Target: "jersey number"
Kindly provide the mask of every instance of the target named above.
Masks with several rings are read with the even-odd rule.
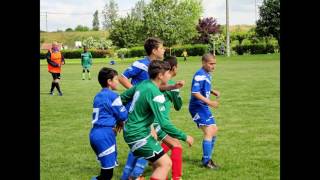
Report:
[[[93,124],[98,120],[99,114],[99,108],[93,108],[92,120],[92,124]]]

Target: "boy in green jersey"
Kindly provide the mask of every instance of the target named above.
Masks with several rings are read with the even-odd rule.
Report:
[[[158,122],[163,131],[172,137],[187,142],[190,147],[193,143],[193,138],[176,128],[170,121],[165,113],[166,109],[165,104],[165,98],[159,89],[162,84],[166,84],[171,77],[170,71],[171,67],[169,63],[163,61],[155,60],[150,63],[148,73],[151,80],[145,80],[121,94],[121,98],[124,104],[132,100],[132,103],[129,109],[128,119],[125,124],[123,133],[125,142],[129,145],[130,149],[135,156],[144,158],[152,163],[154,168],[151,176],[151,180],[165,179],[172,165],[171,160],[167,154],[165,154],[161,146],[151,135],[151,126],[155,121]]]
[[[85,80],[85,74],[86,70],[88,74],[88,79],[91,80],[90,67],[91,69],[92,63],[92,56],[90,52],[88,52],[88,49],[85,45],[84,47],[84,51],[85,52],[81,53],[81,64],[83,69],[82,74],[82,80]]]

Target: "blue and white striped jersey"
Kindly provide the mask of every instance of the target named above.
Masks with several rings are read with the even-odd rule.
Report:
[[[151,61],[150,61],[148,57],[143,58],[145,59],[138,60],[134,62],[131,66],[126,69],[122,75],[129,79],[131,78],[131,84],[134,86],[140,82],[144,80],[149,79],[148,68],[149,65]]]
[[[194,93],[199,93],[205,97],[208,98],[210,98],[211,85],[212,76],[202,68],[201,69],[197,71],[193,77],[191,87],[191,95],[190,102],[189,106],[207,106],[207,104],[200,100],[199,100],[192,95]]]
[[[99,126],[114,127],[117,121],[124,121],[127,119],[128,115],[126,108],[123,105],[120,96],[116,93],[107,88],[103,88],[99,93],[97,93],[94,99],[93,103],[93,107],[92,122],[93,126]]]

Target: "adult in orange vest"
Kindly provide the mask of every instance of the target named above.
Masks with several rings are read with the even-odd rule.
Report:
[[[61,92],[59,83],[61,70],[61,66],[65,64],[64,58],[62,54],[59,50],[58,44],[59,43],[56,42],[52,43],[52,48],[48,50],[46,57],[48,64],[48,72],[52,74],[53,79],[50,92],[50,95],[54,95],[54,88],[56,87],[59,93],[59,96],[62,96],[62,92]]]

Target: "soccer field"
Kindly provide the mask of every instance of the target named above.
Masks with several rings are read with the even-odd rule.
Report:
[[[181,90],[184,105],[180,112],[171,110],[171,118],[174,124],[188,134],[194,137],[194,145],[190,148],[183,141],[183,180],[251,180],[262,179],[273,180],[280,179],[280,55],[275,53],[270,55],[251,55],[235,56],[228,58],[217,55],[217,65],[213,77],[213,87],[221,92],[219,108],[213,111],[219,129],[213,159],[221,168],[217,170],[210,170],[199,167],[202,154],[202,132],[197,128],[188,111],[188,106],[190,95],[190,87],[192,76],[201,66],[201,57],[188,57],[188,61],[184,63],[183,58],[178,58],[178,74],[173,80],[185,80],[186,84]],[[133,59],[117,60],[116,65],[110,66],[107,59],[93,59],[92,80],[81,80],[82,69],[79,60],[71,60],[67,59],[66,64],[62,68],[62,75],[60,84],[63,96],[58,96],[55,89],[55,96],[49,96],[52,78],[47,71],[47,65],[45,60],[41,60],[40,66],[40,164],[41,180],[88,180],[100,172],[99,164],[90,146],[88,136],[91,126],[92,104],[93,98],[101,88],[97,80],[98,71],[104,66],[111,67],[117,70],[120,75],[133,61]],[[121,132],[117,137],[119,166],[115,168],[113,179],[120,179],[129,148],[125,143]],[[147,167],[145,174],[148,179],[151,174],[151,167]],[[120,84],[118,93],[122,93],[124,89]]]

